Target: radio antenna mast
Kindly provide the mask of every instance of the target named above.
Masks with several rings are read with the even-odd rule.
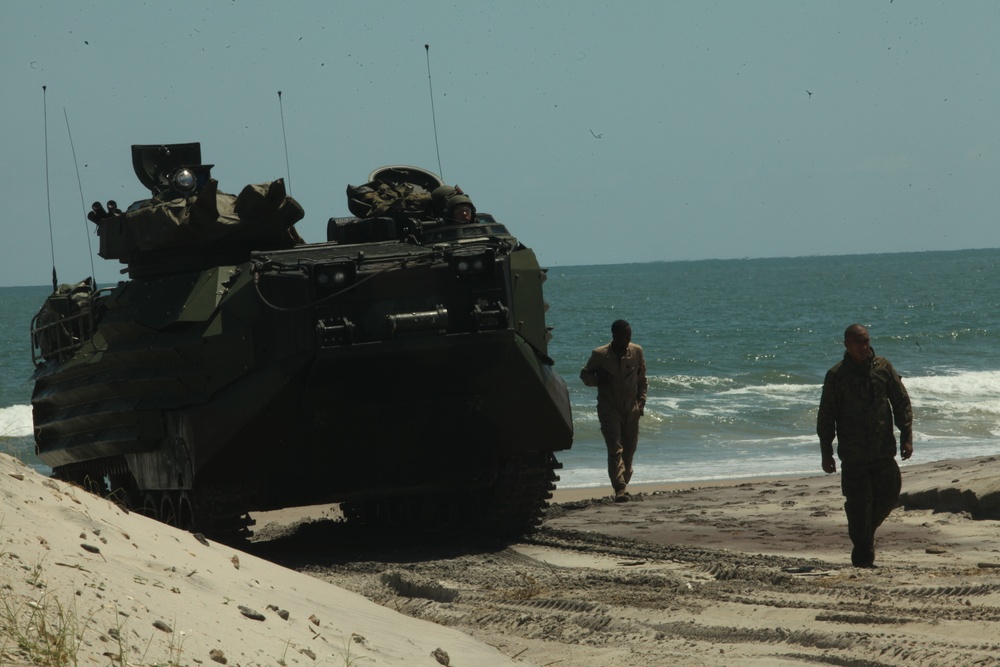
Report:
[[[47,87],[43,84],[43,117],[44,135],[46,195],[48,214],[48,222],[50,238],[50,248],[52,263],[52,279],[53,291],[58,290],[58,281],[56,271],[56,266],[54,248],[54,239],[52,223],[51,202],[49,185],[50,181],[49,176],[48,144],[47,127],[47,110],[46,91]]]
[[[442,181],[444,180],[443,170],[441,164],[440,154],[436,121],[436,117],[434,107],[434,100],[431,76],[431,72],[429,54],[429,44],[425,44],[428,78],[430,97],[435,145],[439,170],[438,174]]]
[[[287,187],[287,192],[290,196],[292,194],[291,187],[290,170],[288,154],[287,138],[285,131],[285,125],[283,113],[282,95],[282,91],[277,91],[279,102],[279,108],[281,120],[283,138],[286,161]]]

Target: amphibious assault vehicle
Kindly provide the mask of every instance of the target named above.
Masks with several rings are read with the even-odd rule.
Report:
[[[34,429],[37,453],[59,479],[74,482],[140,512],[185,529],[216,534],[247,531],[249,512],[338,501],[348,520],[365,525],[473,528],[495,534],[521,534],[538,524],[558,477],[555,452],[572,446],[572,423],[567,389],[550,359],[542,287],[546,275],[531,251],[490,215],[476,214],[468,224],[444,219],[448,199],[464,195],[428,171],[402,165],[375,170],[364,186],[348,186],[348,207],[355,216],[328,220],[326,243],[304,243],[293,226],[305,214],[280,181],[245,187],[237,197],[222,192],[201,159],[199,143],[132,147],[134,172],[153,195],[120,211],[115,202],[95,203],[89,217],[96,224],[101,257],[122,262],[127,279],[110,288],[96,289],[90,281],[58,286],[32,321]]]

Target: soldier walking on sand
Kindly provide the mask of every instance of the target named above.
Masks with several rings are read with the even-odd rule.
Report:
[[[612,340],[609,344],[593,349],[589,360],[580,373],[580,377],[586,386],[598,388],[598,416],[608,452],[608,471],[617,502],[626,502],[629,498],[626,488],[633,474],[633,458],[637,447],[639,418],[643,414],[647,393],[646,367],[642,348],[638,345],[631,343],[632,331],[628,321],[618,320],[611,325]]]
[[[893,422],[900,431],[900,459],[909,459],[913,453],[912,410],[908,393],[900,377],[888,360],[873,353],[867,328],[859,324],[852,324],[844,332],[845,357],[830,369],[825,376],[817,421],[822,458],[822,469],[827,473],[835,473],[837,469],[833,454],[833,439],[837,439],[837,454],[841,462],[841,484],[850,537],[853,543],[852,564],[857,567],[875,567],[875,532],[897,504],[901,487],[901,475],[895,459],[896,445]]]

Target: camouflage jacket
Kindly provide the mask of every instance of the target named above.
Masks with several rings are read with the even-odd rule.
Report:
[[[817,421],[817,430],[823,456],[833,456],[833,439],[837,439],[837,454],[841,461],[859,462],[890,458],[896,456],[896,441],[893,429],[893,422],[899,430],[901,441],[912,443],[912,410],[908,393],[900,377],[888,360],[874,355],[866,364],[858,365],[845,353],[844,359],[832,367],[825,376]]]

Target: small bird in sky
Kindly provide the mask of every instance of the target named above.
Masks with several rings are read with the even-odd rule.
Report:
[[[599,139],[600,139],[603,137],[603,133],[599,134],[595,134],[592,129],[590,132],[594,138]]]
[[[811,98],[812,92],[808,90],[806,90],[807,93],[809,98]]]

